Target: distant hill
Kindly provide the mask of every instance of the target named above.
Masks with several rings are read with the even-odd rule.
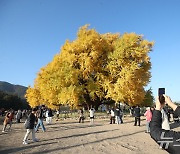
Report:
[[[7,82],[1,81],[0,82],[0,91],[2,91],[6,93],[16,95],[23,99],[25,99],[24,95],[25,95],[27,89],[28,88],[24,86],[11,84]]]

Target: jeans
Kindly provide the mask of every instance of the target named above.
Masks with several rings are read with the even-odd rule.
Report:
[[[150,132],[150,121],[148,121],[147,120],[146,125],[147,132]]]
[[[122,123],[120,121],[120,117],[119,116],[115,116],[116,120],[116,123],[118,124]]]
[[[36,126],[35,131],[36,132],[41,125],[41,127],[44,133],[46,130],[43,123],[43,119],[38,118],[38,122]]]

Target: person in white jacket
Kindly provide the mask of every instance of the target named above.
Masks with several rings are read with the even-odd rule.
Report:
[[[90,124],[93,124],[94,122],[94,114],[95,110],[96,109],[92,108],[89,110],[90,116]]]

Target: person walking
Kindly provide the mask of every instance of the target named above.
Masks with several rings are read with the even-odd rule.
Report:
[[[44,133],[46,130],[46,129],[43,123],[43,121],[45,117],[44,113],[45,107],[43,104],[40,109],[38,115],[37,113],[38,120],[35,130],[35,132],[37,132],[39,127],[41,126],[41,127]]]
[[[144,115],[146,118],[146,133],[150,133],[150,122],[152,118],[152,113],[149,106],[148,108],[147,106],[146,111]]]
[[[4,119],[2,132],[4,133],[6,129],[7,125],[9,122],[10,113],[12,112],[8,111],[5,116],[5,119]]]
[[[137,125],[137,121],[138,122],[138,126],[140,126],[140,118],[141,114],[140,116],[140,110],[139,106],[136,106],[134,109],[134,113],[135,121],[134,126],[136,126]]]
[[[35,108],[33,108],[31,113],[29,115],[25,123],[25,127],[27,131],[25,135],[23,140],[23,144],[28,144],[27,139],[28,141],[28,136],[29,136],[31,132],[32,134],[32,138],[33,142],[37,142],[38,141],[35,137],[35,128],[36,114],[37,109]]]
[[[11,130],[12,124],[12,119],[14,119],[14,111],[13,110],[9,110],[6,114],[3,124],[3,127],[2,132],[4,133],[6,130],[7,125],[9,124],[9,130]]]

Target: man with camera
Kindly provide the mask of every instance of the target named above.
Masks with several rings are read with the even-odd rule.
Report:
[[[164,99],[161,99],[160,96],[157,100],[156,98],[156,108],[154,112],[153,111],[153,116],[150,125],[150,134],[153,139],[160,145],[160,147],[164,149],[168,152],[174,154],[178,154],[180,151],[180,132],[178,132],[170,130],[166,130],[162,129],[162,122],[161,109],[164,107],[165,103],[174,110],[174,114],[175,114],[178,116],[180,116],[180,108],[171,101],[170,97],[167,96],[163,94],[161,97]],[[163,100],[165,101],[162,101]]]

